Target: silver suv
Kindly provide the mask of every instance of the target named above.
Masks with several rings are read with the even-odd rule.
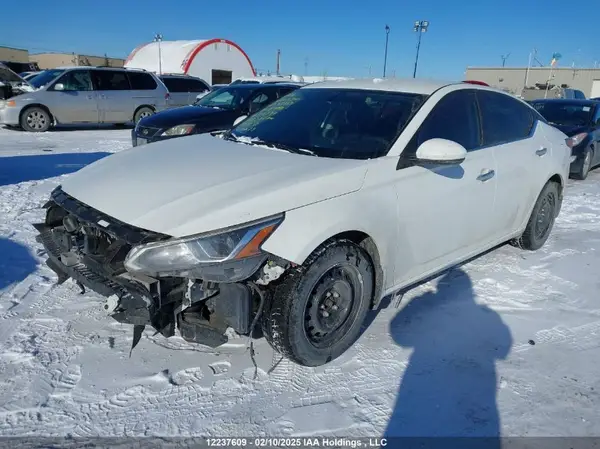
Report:
[[[34,91],[0,101],[0,124],[19,126],[27,131],[38,132],[46,131],[52,124],[98,123],[115,124],[137,123],[140,119],[168,108],[169,93],[165,85],[152,73],[141,70],[115,68],[71,67],[44,71],[31,81]]]

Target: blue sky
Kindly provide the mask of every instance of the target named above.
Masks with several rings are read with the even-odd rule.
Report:
[[[597,26],[585,19],[585,12],[598,12],[598,0],[578,0],[576,10],[568,9],[568,3],[556,0],[481,0],[477,1],[423,0],[410,2],[399,0],[304,0],[297,2],[282,0],[228,1],[160,0],[62,0],[58,2],[28,0],[22,18],[5,20],[0,29],[0,45],[27,48],[31,52],[58,51],[126,57],[138,44],[149,41],[159,31],[165,40],[223,38],[235,41],[247,52],[257,68],[275,70],[276,50],[282,49],[282,72],[304,74],[307,58],[309,75],[368,76],[370,66],[372,76],[382,76],[386,23],[391,27],[388,52],[388,75],[411,76],[416,52],[416,34],[411,30],[415,20],[430,20],[430,29],[423,37],[419,62],[419,77],[461,79],[467,66],[497,66],[502,64],[501,56],[510,53],[506,66],[526,66],[530,50],[537,48],[539,61],[548,64],[554,51],[564,55],[559,66],[593,66],[596,60],[600,68],[600,40]]]

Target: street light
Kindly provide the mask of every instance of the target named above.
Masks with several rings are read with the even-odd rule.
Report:
[[[388,42],[390,30],[390,28],[387,24],[385,27],[386,36],[385,49],[384,63],[383,74],[383,78],[385,78],[386,74],[387,57],[388,47]]]
[[[416,21],[413,30],[418,33],[418,39],[415,64],[414,69],[413,78],[416,78],[416,74],[417,70],[419,54],[422,33],[427,31],[429,25],[429,21]]]
[[[161,48],[161,41],[163,40],[163,36],[161,34],[157,33],[154,37],[154,41],[158,43],[158,53],[159,71],[159,75],[163,74],[162,73]]]

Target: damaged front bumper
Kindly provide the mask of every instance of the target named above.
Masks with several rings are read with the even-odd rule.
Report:
[[[131,274],[124,267],[124,259],[134,246],[169,239],[169,236],[134,227],[106,215],[78,201],[64,192],[60,187],[53,191],[51,200],[44,206],[47,210],[45,223],[33,224],[39,232],[37,240],[44,245],[48,255],[47,264],[57,275],[59,284],[71,278],[83,289],[88,288],[107,298],[104,308],[109,315],[120,322],[134,325],[134,347],[138,340],[144,327],[150,326],[166,337],[171,337],[178,332],[185,340],[213,347],[219,346],[229,341],[226,332],[229,327],[242,335],[249,335],[252,330],[253,318],[260,310],[264,295],[260,279],[241,282],[221,283],[181,277],[156,278],[140,274]]]

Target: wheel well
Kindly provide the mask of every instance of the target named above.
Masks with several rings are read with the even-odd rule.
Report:
[[[559,188],[559,192],[562,197],[563,185],[563,181],[560,175],[558,174],[554,174],[549,180],[548,182],[554,182],[558,184]]]
[[[19,118],[20,121],[27,110],[33,107],[37,107],[42,109],[46,111],[49,115],[52,122],[56,121],[53,115],[47,106],[40,104],[32,103],[34,104],[29,104],[25,107],[24,107],[20,113]]]
[[[361,231],[346,231],[333,236],[332,239],[344,239],[349,240],[358,245],[366,251],[370,258],[374,268],[375,280],[374,284],[373,301],[372,308],[377,308],[381,300],[381,296],[383,289],[384,279],[384,275],[379,252],[375,243],[369,235]]]

